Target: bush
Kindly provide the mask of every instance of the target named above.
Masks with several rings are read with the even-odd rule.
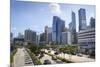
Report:
[[[53,56],[52,55],[52,60],[57,60],[57,58]]]
[[[48,53],[44,53],[46,54],[53,57],[51,58],[55,60],[58,59],[64,62],[69,63],[73,63],[73,62],[66,59],[65,58],[57,57],[56,58],[53,56],[56,56]]]
[[[16,49],[11,53],[10,58],[10,63],[12,64],[13,63],[13,59],[15,54],[17,51],[17,49]]]
[[[35,65],[41,65],[42,64],[40,60],[40,59],[37,58],[35,54],[30,51],[31,50],[26,49],[28,52],[30,56],[31,57],[34,64]]]
[[[64,58],[58,57],[57,56],[58,59],[64,62],[69,63],[74,63]]]

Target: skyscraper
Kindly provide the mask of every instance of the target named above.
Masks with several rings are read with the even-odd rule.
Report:
[[[76,44],[77,43],[77,39],[76,28],[76,17],[74,12],[73,11],[71,15],[72,19],[71,17],[72,20],[70,24],[69,22],[69,29],[71,33],[70,32],[71,36],[71,40],[72,44]]]
[[[36,43],[36,32],[29,29],[25,30],[25,34],[24,32],[25,35],[25,39],[24,37],[25,41],[25,42],[32,43]]]
[[[52,36],[53,42],[58,43],[56,44],[60,44],[61,43],[62,33],[64,31],[65,27],[65,21],[64,21],[57,16],[53,16],[53,32]]]
[[[48,26],[45,26],[45,43],[48,43]]]
[[[40,36],[40,44],[45,44],[45,33],[41,33]]]
[[[79,32],[81,30],[85,30],[87,26],[86,23],[86,13],[85,9],[81,8],[80,8],[78,12],[79,18]]]
[[[51,44],[52,42],[52,28],[50,27],[48,27],[48,43]]]

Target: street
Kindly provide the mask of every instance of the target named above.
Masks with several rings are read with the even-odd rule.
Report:
[[[79,62],[94,62],[95,60],[90,58],[77,56],[78,55],[70,55],[66,53],[64,54],[65,53],[61,53],[56,56],[60,57],[65,58],[71,61],[76,63]],[[54,56],[55,51],[51,50],[51,54],[53,54]],[[48,50],[45,50],[45,52],[48,52]]]
[[[50,63],[52,64],[56,64],[56,62],[52,60],[52,57],[46,54],[43,55],[45,56],[40,59],[42,62],[43,64],[44,60],[48,60],[47,59],[52,62]]]
[[[27,66],[33,65],[33,63],[30,56],[29,55],[25,49],[26,48],[18,48],[16,54],[14,56],[14,65],[13,63],[14,67],[26,66],[29,65]]]
[[[26,48],[18,48],[16,54],[14,56],[14,60],[13,67],[17,67],[26,66],[34,66],[34,64],[30,56],[26,50],[24,49]],[[66,53],[64,54],[65,53],[60,53],[57,55],[53,54],[56,52],[54,50],[50,50],[50,54],[60,57],[64,58],[70,61],[77,63],[78,61],[78,63],[81,62],[92,62],[96,60],[90,58],[84,57],[82,55],[82,57],[75,55],[70,55]],[[43,64],[45,60],[48,60],[52,63],[50,64],[64,63],[66,62],[61,62],[63,61],[56,59],[58,60],[53,60],[52,57],[46,54],[44,54],[44,55],[40,60],[42,63]],[[49,50],[45,49],[45,52],[48,53],[48,51]],[[57,63],[57,61],[58,61],[58,62]]]

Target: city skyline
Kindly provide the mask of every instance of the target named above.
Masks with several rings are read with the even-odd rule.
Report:
[[[53,20],[53,16],[57,15],[58,16],[65,21],[65,25],[68,29],[69,28],[68,25],[71,21],[72,20],[71,17],[71,13],[72,11],[75,12],[76,16],[76,29],[78,32],[78,22],[79,24],[78,15],[78,11],[80,8],[84,8],[86,11],[86,16],[87,24],[89,24],[91,16],[92,17],[96,18],[95,17],[95,6],[93,5],[81,5],[65,4],[49,3],[33,2],[18,2],[20,1],[14,2],[14,0],[11,4],[11,32],[13,32],[15,38],[19,32],[23,34],[25,29],[31,28],[30,29],[35,31],[38,32],[42,32],[44,31],[44,27],[47,25],[48,27],[52,27]]]

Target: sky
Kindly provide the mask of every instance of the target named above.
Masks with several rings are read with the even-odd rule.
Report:
[[[44,27],[47,25],[48,27],[52,27],[53,20],[53,16],[56,16],[54,15],[58,16],[65,21],[65,25],[68,29],[68,24],[70,23],[72,19],[71,20],[71,15],[72,11],[75,12],[76,18],[76,29],[78,32],[78,26],[79,22],[78,17],[78,11],[80,8],[84,8],[86,11],[86,17],[87,25],[89,25],[90,19],[92,17],[96,18],[95,17],[95,6],[93,5],[85,5],[73,4],[57,3],[52,3],[36,2],[31,2],[19,1],[11,0],[11,5],[10,12],[11,16],[10,14],[11,31],[12,32],[14,37],[15,37],[19,34],[17,33],[21,33],[24,34],[24,30],[26,29],[30,29],[32,30],[40,33],[44,31]]]

